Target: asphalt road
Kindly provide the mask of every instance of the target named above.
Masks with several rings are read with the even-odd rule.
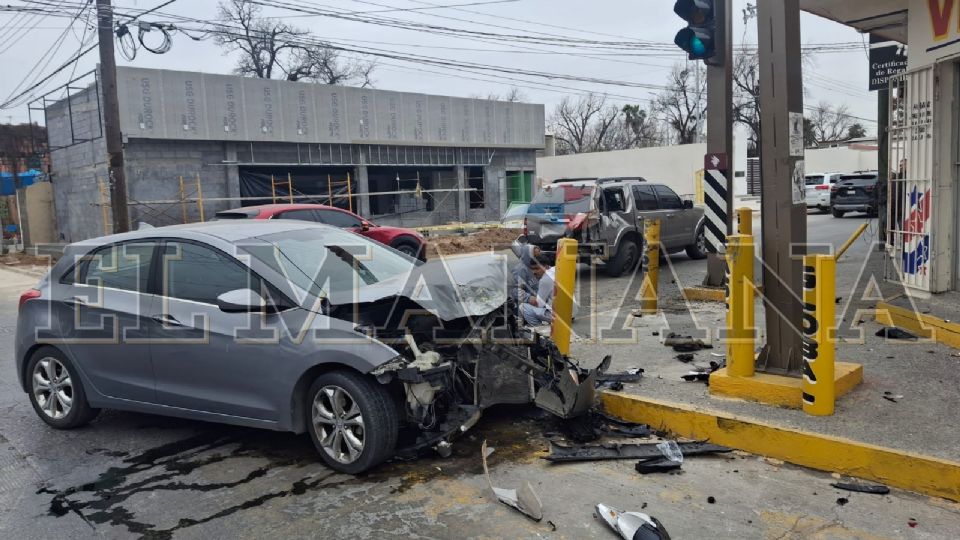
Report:
[[[617,538],[591,514],[598,501],[626,510],[642,510],[659,518],[674,538],[952,538],[960,528],[960,506],[895,490],[887,496],[842,493],[830,487],[830,476],[739,453],[686,460],[680,475],[639,476],[630,460],[552,466],[540,459],[547,445],[542,433],[556,429],[554,423],[526,407],[494,409],[454,446],[454,456],[444,459],[430,454],[417,461],[387,464],[361,477],[336,474],[318,461],[308,437],[107,410],[88,427],[67,432],[51,430],[36,417],[15,379],[12,339],[18,294],[36,280],[0,268],[0,538],[383,538]],[[489,461],[495,485],[513,488],[528,480],[544,502],[545,519],[537,524],[492,499],[482,474],[479,447],[484,438],[497,449]],[[812,217],[810,232],[840,239],[859,220]],[[624,280],[599,279],[597,297],[602,302],[624,290]],[[684,275],[702,274],[702,262],[676,260]],[[587,348],[591,356],[603,353],[598,347]]]

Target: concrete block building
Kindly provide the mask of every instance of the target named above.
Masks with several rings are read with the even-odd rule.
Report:
[[[273,202],[316,202],[348,208],[381,224],[415,226],[497,220],[511,203],[528,200],[534,189],[536,151],[544,147],[544,107],[537,105],[188,72],[119,67],[118,85],[131,221],[160,225],[210,219],[217,210]],[[106,163],[99,86],[93,85],[45,108],[51,152],[51,175],[60,241],[74,242],[110,231]]]

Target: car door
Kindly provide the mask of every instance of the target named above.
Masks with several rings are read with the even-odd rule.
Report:
[[[157,241],[150,240],[113,244],[99,248],[80,259],[72,270],[51,286],[51,309],[55,310],[63,341],[62,345],[86,375],[97,392],[108,397],[145,402],[155,402],[154,376],[149,358],[148,334],[150,313],[156,298],[148,288]]]
[[[679,196],[670,188],[664,185],[652,184],[658,199],[658,206],[662,214],[661,237],[661,243],[669,249],[675,249],[691,243],[687,238],[693,238],[694,234],[693,228],[684,217],[683,203]]]
[[[636,224],[635,213],[629,197],[625,193],[624,186],[619,185],[603,187],[602,185],[599,191],[602,202],[600,219],[601,223],[601,236],[604,243],[608,246],[615,246],[622,230],[626,228],[634,228]]]
[[[276,389],[278,382],[276,363],[283,361],[283,326],[278,314],[224,312],[215,304],[219,295],[232,290],[247,288],[262,293],[261,280],[246,266],[232,256],[205,244],[180,240],[166,242],[163,247],[159,273],[161,288],[151,333],[151,357],[156,379],[157,398],[162,404],[179,408],[276,422],[280,405]]]
[[[659,205],[653,185],[644,183],[632,185],[637,212],[637,225],[642,234],[644,224],[642,220],[660,219],[662,224],[665,220],[665,212],[659,208]]]

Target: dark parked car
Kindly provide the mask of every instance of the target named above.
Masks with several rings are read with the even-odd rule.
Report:
[[[831,188],[830,204],[833,217],[842,218],[847,212],[864,212],[871,216],[876,216],[880,205],[883,192],[881,181],[876,171],[842,175]]]
[[[563,418],[578,415],[593,405],[596,375],[560,354],[552,340],[518,326],[513,310],[505,309],[507,277],[502,258],[490,253],[421,263],[366,238],[321,224],[281,220],[258,223],[221,221],[150,229],[103,237],[71,246],[38,286],[21,295],[15,345],[18,380],[39,417],[53,428],[68,429],[90,422],[103,407],[309,434],[324,461],[339,472],[357,473],[375,466],[400,451],[440,446],[472,426],[485,408],[497,403],[533,403]],[[69,439],[51,436],[50,447],[69,445]]]
[[[391,247],[411,257],[426,261],[426,239],[415,230],[404,228],[378,225],[346,210],[321,204],[299,203],[271,204],[245,207],[217,212],[216,219],[293,219],[327,224],[339,228],[346,229]]]
[[[670,253],[685,251],[692,259],[706,258],[703,209],[694,207],[691,201],[684,201],[668,186],[638,178],[602,178],[559,181],[546,186],[536,193],[527,211],[524,234],[518,239],[518,243],[531,243],[548,252],[554,252],[559,238],[568,237],[578,239],[583,259],[598,258],[604,262],[606,274],[616,277],[635,268],[640,260],[643,241],[643,219],[661,219],[661,246]]]

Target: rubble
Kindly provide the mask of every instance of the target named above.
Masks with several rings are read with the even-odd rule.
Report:
[[[542,458],[555,463],[564,462],[589,461],[619,459],[646,459],[663,457],[663,453],[656,443],[608,443],[600,445],[588,445],[574,446],[560,445],[550,440],[550,453]],[[703,442],[684,442],[677,444],[685,456],[689,456],[731,452],[730,448]]]
[[[542,520],[543,514],[542,504],[529,482],[524,482],[518,490],[501,488],[493,486],[490,476],[487,461],[487,457],[495,451],[495,448],[488,447],[485,439],[481,446],[482,462],[485,476],[489,486],[499,501],[516,509],[528,517],[538,522]]]
[[[595,506],[597,515],[625,540],[670,540],[670,536],[661,522],[655,518],[641,512],[623,512],[600,503]]]

